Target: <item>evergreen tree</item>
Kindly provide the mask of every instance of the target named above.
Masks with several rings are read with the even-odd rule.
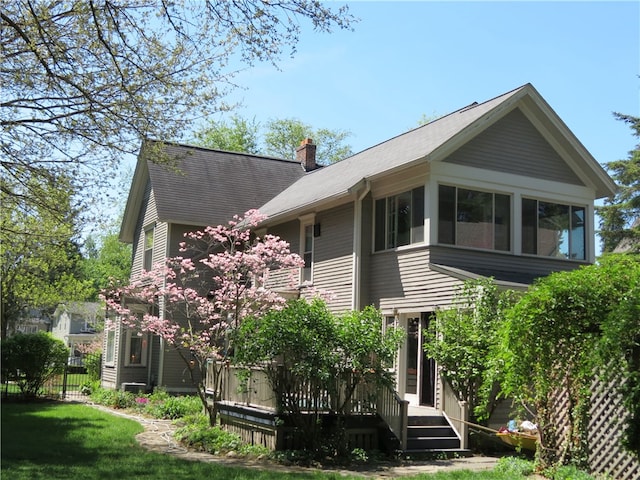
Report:
[[[639,252],[640,248],[640,143],[629,154],[628,158],[607,163],[606,166],[619,188],[615,196],[608,198],[603,206],[596,208],[600,218],[600,233],[602,240],[602,252],[611,252],[617,249],[621,250]],[[628,124],[631,128],[635,137],[640,139],[640,118],[615,112],[616,118]]]

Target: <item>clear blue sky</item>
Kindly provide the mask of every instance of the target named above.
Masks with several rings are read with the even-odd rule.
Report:
[[[423,114],[429,117],[443,115],[475,101],[480,102],[531,82],[600,163],[625,157],[636,143],[629,127],[612,117],[614,111],[640,116],[640,2],[348,2],[352,13],[361,20],[352,31],[336,31],[331,34],[318,34],[305,27],[293,59],[286,57],[280,62],[280,71],[267,64],[260,64],[237,77],[237,82],[247,88],[231,96],[245,105],[234,113],[263,122],[269,119],[295,117],[317,128],[345,129],[353,133],[348,142],[357,152],[416,126]]]

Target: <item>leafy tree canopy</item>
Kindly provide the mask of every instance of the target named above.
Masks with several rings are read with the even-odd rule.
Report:
[[[132,246],[119,241],[118,233],[109,233],[99,238],[91,236],[85,242],[85,257],[82,262],[83,274],[92,287],[90,294],[86,300],[91,301],[97,301],[100,293],[104,290],[116,286],[128,284],[131,270]]]
[[[311,138],[317,146],[316,160],[318,164],[325,165],[337,162],[353,154],[350,146],[346,145],[345,141],[351,134],[347,131],[322,128],[316,129],[298,119],[292,118],[269,120],[263,128],[254,120],[249,121],[238,116],[232,116],[229,122],[222,121],[218,122],[211,121],[204,127],[196,132],[195,139],[197,144],[210,148],[267,155],[281,158],[296,159],[296,150],[304,138]]]
[[[640,252],[640,143],[629,154],[628,158],[610,162],[605,165],[618,185],[618,192],[612,197],[607,199],[603,206],[598,207],[597,211],[601,219],[600,224],[603,252],[613,252],[616,248]],[[615,112],[616,118],[628,124],[631,128],[635,137],[640,139],[640,118]]]
[[[45,205],[37,204],[26,210],[21,208],[17,199],[7,193],[4,189],[0,191],[2,236],[0,243],[0,254],[1,258],[0,273],[2,285],[1,295],[2,299],[1,329],[2,339],[6,336],[10,323],[15,322],[24,310],[33,307],[52,311],[61,301],[84,300],[90,290],[89,285],[84,281],[80,266],[81,256],[75,235],[77,218],[76,211],[71,205],[71,193],[62,179],[56,184],[42,183],[32,187],[39,190],[45,198],[50,194],[53,201],[59,201],[58,212],[53,212]]]
[[[491,382],[485,386],[485,380],[491,363],[490,359],[498,340],[497,332],[503,319],[503,311],[514,303],[514,291],[499,291],[492,278],[466,281],[456,295],[451,307],[437,312],[435,322],[431,322],[429,328],[429,339],[424,346],[426,353],[440,365],[442,374],[449,383],[460,399],[467,401],[472,415],[472,420],[486,418],[491,412],[491,403],[494,398],[487,398],[484,405],[480,405],[481,391],[489,395],[492,389]]]
[[[307,449],[318,451],[321,441],[319,407],[326,401],[327,392],[332,401],[332,408],[338,414],[345,414],[358,386],[370,386],[374,393],[379,385],[394,386],[394,378],[390,370],[403,337],[399,329],[383,330],[383,317],[379,311],[370,306],[360,311],[346,312],[339,317],[332,314],[323,300],[316,298],[289,300],[284,308],[272,310],[265,315],[245,318],[240,326],[234,343],[235,347],[234,363],[244,366],[259,366],[265,370],[269,382],[276,395],[281,413],[286,414],[303,433],[302,438]],[[308,403],[300,401],[305,392],[309,392],[315,399]],[[348,447],[344,438],[337,447],[341,449]]]
[[[2,28],[0,83],[3,87],[0,105],[2,189],[5,194],[19,199],[23,205],[38,205],[53,212],[58,212],[58,202],[51,202],[37,186],[42,183],[56,184],[62,175],[70,179],[73,193],[89,187],[104,187],[123,154],[137,151],[143,138],[177,140],[189,130],[193,119],[230,108],[224,101],[225,94],[233,87],[231,80],[240,66],[260,61],[276,62],[288,49],[292,55],[303,26],[300,20],[307,19],[317,31],[329,32],[333,27],[348,28],[354,20],[345,6],[334,9],[313,0],[286,0],[276,3],[259,0],[218,1],[211,0],[159,2],[155,0],[139,0],[135,2],[38,0],[17,0],[3,3],[0,13]]]

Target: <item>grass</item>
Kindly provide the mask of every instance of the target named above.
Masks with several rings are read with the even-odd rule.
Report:
[[[2,434],[1,475],[14,480],[61,479],[146,479],[169,478],[176,480],[198,478],[240,480],[310,479],[321,480],[356,479],[360,476],[344,477],[336,472],[283,473],[262,468],[247,468],[231,467],[213,463],[193,462],[158,453],[148,452],[137,445],[134,436],[143,430],[137,422],[108,414],[84,405],[55,402],[12,403],[4,401],[1,406]],[[493,472],[455,471],[433,475],[418,475],[413,479],[454,480],[503,480],[518,478]]]

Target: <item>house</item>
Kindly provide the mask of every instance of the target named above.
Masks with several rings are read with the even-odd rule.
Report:
[[[48,332],[51,328],[51,324],[50,311],[49,314],[46,310],[35,308],[25,308],[15,322],[9,324],[8,332],[8,336],[18,333],[28,334],[42,332]]]
[[[318,289],[328,289],[336,295],[329,306],[335,311],[360,308],[372,304],[381,310],[388,323],[402,326],[408,334],[397,365],[399,395],[415,406],[440,406],[436,366],[422,353],[423,334],[438,307],[447,306],[465,279],[491,275],[499,284],[513,288],[525,288],[536,278],[557,271],[573,269],[595,261],[594,200],[613,194],[615,186],[612,180],[534,88],[530,83],[482,103],[475,103],[370,148],[329,167],[310,172],[259,208],[269,218],[260,226],[292,243],[292,250],[304,253],[307,263],[300,277]]]
[[[233,152],[218,151],[199,147],[148,141],[141,148],[122,222],[119,237],[121,241],[132,244],[132,279],[166,257],[179,255],[179,243],[185,240],[183,234],[210,225],[225,224],[236,214],[241,214],[266,202],[306,173],[299,163],[293,161]],[[105,332],[102,378],[102,385],[109,388],[151,388],[161,386],[172,392],[189,392],[193,390],[182,360],[157,337],[141,336],[118,325],[118,329]]]
[[[83,355],[82,348],[83,345],[88,345],[98,340],[99,336],[98,331],[101,323],[104,319],[104,308],[100,303],[90,302],[71,302],[58,305],[53,315],[51,326],[51,335],[63,341],[70,350],[69,364],[78,366],[82,365],[82,359]]]
[[[594,200],[614,194],[615,184],[532,85],[528,84],[487,101],[472,104],[324,168],[315,168],[315,145],[305,140],[297,152],[302,166],[282,160],[168,144],[169,153],[186,157],[177,162],[186,172],[180,176],[146,160],[143,153],[139,159],[121,231],[121,240],[134,243],[133,274],[141,272],[142,265],[175,253],[180,234],[196,225],[224,223],[231,215],[255,207],[268,216],[258,230],[283,237],[306,261],[300,272],[301,295],[309,288],[334,292],[329,307],[336,312],[376,305],[386,318],[385,325],[400,325],[407,333],[397,363],[397,396],[417,412],[445,411],[452,402],[432,360],[422,353],[423,335],[438,308],[447,306],[466,279],[491,276],[504,287],[525,289],[535,278],[557,271],[574,269],[595,260]],[[181,362],[164,351],[160,341],[133,336],[130,332],[113,332],[107,340],[103,384],[118,387],[125,381],[179,388]],[[259,187],[270,187],[260,195],[250,196]],[[455,435],[463,439],[461,422]],[[222,173],[225,167],[232,161],[234,167]],[[407,436],[407,418],[402,428]],[[416,449],[422,440],[415,438]]]

